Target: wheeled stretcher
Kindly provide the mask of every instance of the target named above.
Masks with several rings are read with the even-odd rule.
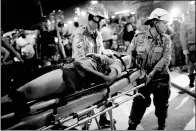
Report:
[[[25,116],[19,120],[15,120],[13,111],[5,115],[1,116],[2,129],[15,130],[21,129],[22,130],[33,130],[37,129],[41,130],[41,129],[45,130],[50,129],[71,129],[78,126],[82,124],[89,123],[87,122],[91,121],[94,117],[99,129],[101,129],[96,118],[98,116],[106,112],[109,112],[111,123],[111,129],[115,129],[115,125],[113,124],[112,113],[112,109],[117,107],[121,104],[141,94],[137,93],[129,98],[122,101],[118,103],[114,103],[115,99],[129,92],[133,91],[137,91],[138,87],[139,88],[145,85],[143,84],[136,87],[136,80],[144,74],[140,70],[134,69],[130,70],[122,73],[122,74],[112,85],[108,86],[104,83],[103,84],[95,85],[89,88],[75,93],[65,97],[63,99],[58,98],[47,100],[32,101],[28,103],[30,107],[31,111]],[[77,119],[78,121],[74,124],[68,127],[63,124],[72,119]],[[106,106],[107,108],[95,114],[94,109],[98,108],[101,106]],[[129,86],[129,90],[118,95],[118,91],[126,87]],[[88,129],[88,124],[86,124],[86,129]]]

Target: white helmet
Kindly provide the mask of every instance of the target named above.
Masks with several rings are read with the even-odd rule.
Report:
[[[166,21],[170,23],[170,25],[173,21],[173,19],[169,12],[165,10],[160,8],[157,8],[153,11],[152,12],[149,17],[147,21],[143,24],[148,25],[149,25],[150,21],[154,19]]]
[[[98,16],[102,17],[106,19],[108,19],[108,13],[105,8],[104,5],[98,3],[91,5],[88,9],[88,13],[93,15],[94,16]]]

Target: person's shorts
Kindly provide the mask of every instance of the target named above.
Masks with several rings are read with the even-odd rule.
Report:
[[[65,93],[67,94],[71,94],[76,92],[74,91],[78,91],[82,89],[83,88],[82,79],[81,73],[79,72],[77,68],[79,67],[77,66],[81,66],[76,62],[72,62],[72,63],[64,65],[62,69],[63,73],[63,79],[67,88],[67,90],[65,90]],[[64,93],[63,94],[65,95]]]

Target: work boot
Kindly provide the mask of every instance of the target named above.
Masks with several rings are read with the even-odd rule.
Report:
[[[189,77],[190,81],[189,86],[190,88],[194,87],[194,74],[190,74]]]
[[[165,119],[161,118],[163,119],[158,118],[158,127],[154,130],[166,130],[166,127],[165,122],[166,124]]]
[[[128,126],[127,130],[136,130],[137,124],[129,124],[129,128]]]
[[[100,115],[99,124],[101,127],[107,127],[112,126],[110,124],[110,120],[107,120],[106,116],[104,115]],[[116,123],[116,120],[113,120],[114,124]]]
[[[160,127],[162,126],[159,126],[153,129],[154,130],[166,130],[166,127],[164,126]]]

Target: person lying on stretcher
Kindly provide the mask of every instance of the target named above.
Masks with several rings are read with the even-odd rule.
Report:
[[[62,65],[56,67],[58,68],[54,70],[42,75],[35,79],[29,82],[16,90],[12,90],[9,96],[13,102],[15,114],[17,116],[21,116],[30,111],[30,107],[26,104],[29,100],[30,101],[46,97],[54,98],[55,97],[60,98],[80,90],[83,89],[90,87],[91,83],[102,83],[104,82],[109,85],[111,83],[118,77],[125,68],[129,68],[131,65],[131,56],[126,56],[122,57],[122,61],[113,56],[109,57],[107,55],[89,54],[86,57],[78,59],[71,63]]]

